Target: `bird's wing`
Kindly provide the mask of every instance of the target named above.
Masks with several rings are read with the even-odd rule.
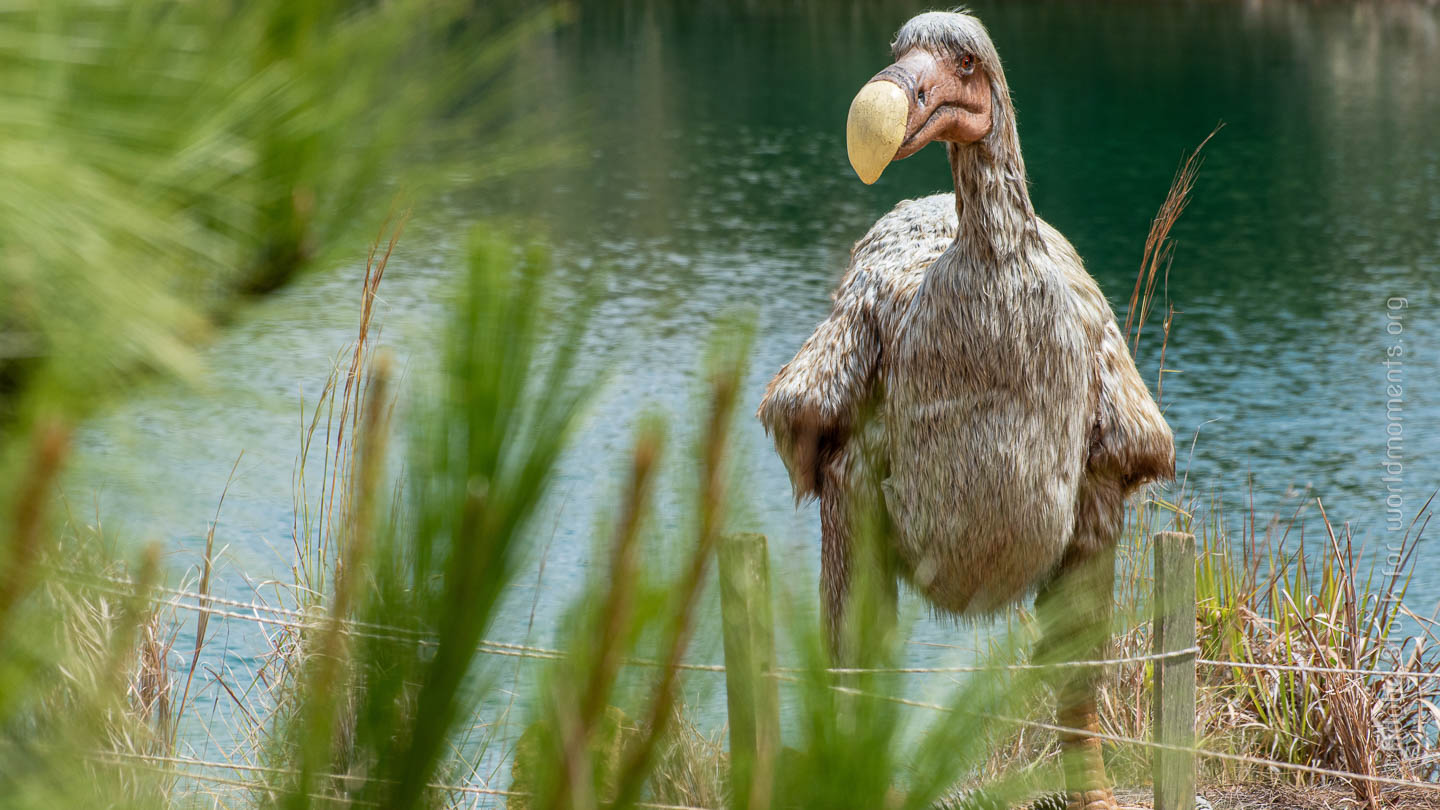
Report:
[[[884,330],[895,312],[914,292],[925,270],[955,238],[954,195],[944,194],[903,202],[877,222],[852,251],[850,265],[834,295],[832,311],[768,385],[756,415],[774,439],[777,451],[788,468],[797,499],[819,495],[820,471],[829,451],[843,446],[874,395],[877,365],[884,345]]]
[[[1094,346],[1095,410],[1087,467],[1090,472],[1114,479],[1127,491],[1146,482],[1173,477],[1175,452],[1172,433],[1136,366],[1109,304],[1071,246],[1048,224],[1043,226],[1044,240],[1063,268],[1082,322],[1087,325],[1088,336]]]
[[[1106,322],[1096,352],[1099,404],[1096,423],[1098,429],[1092,439],[1089,462],[1089,469],[1114,473],[1126,491],[1145,482],[1173,477],[1175,461],[1173,435],[1138,371],[1124,339],[1112,315]]]
[[[769,383],[756,415],[775,440],[776,449],[788,468],[797,499],[819,495],[823,448],[844,443],[873,387],[873,376],[881,347],[873,314],[872,277],[852,266],[837,291],[831,315],[815,329],[791,361],[784,366]]]

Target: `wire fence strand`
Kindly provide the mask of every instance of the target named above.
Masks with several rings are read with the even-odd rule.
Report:
[[[326,617],[283,608],[170,588],[157,587],[152,590],[170,594],[172,598],[150,597],[155,605],[296,630],[308,630]],[[830,674],[952,674],[1042,670],[1058,668],[1098,668],[1179,658],[1199,654],[1198,646],[1186,649],[1132,656],[1035,664],[1030,663],[866,668],[834,667],[823,670]],[[383,641],[399,641],[432,647],[438,643],[418,631],[370,622],[347,620],[347,632],[352,636]],[[569,656],[565,651],[554,648],[485,639],[480,642],[476,652],[489,655],[542,660],[560,660]],[[134,583],[116,578],[103,578],[103,584],[62,570],[67,580],[73,584],[121,596],[134,597]],[[716,673],[726,672],[723,664],[680,662],[676,666],[680,670]],[[653,659],[631,657],[624,660],[625,665],[652,668],[664,667],[666,663]],[[773,673],[788,674],[808,673],[815,670],[797,667],[777,667]],[[209,606],[213,604],[252,611],[248,613]]]
[[[1424,680],[1440,680],[1440,672],[1425,672],[1398,670],[1382,670],[1305,665],[1301,664],[1276,664],[1220,660],[1197,658],[1196,663],[1200,665],[1223,668],[1236,668],[1250,670],[1262,670],[1306,673],[1366,676],[1396,678],[1412,678]]]
[[[156,585],[152,590],[170,595],[170,599],[149,597],[156,605],[296,630],[307,630],[327,617],[322,613],[301,611],[253,601],[240,600]],[[1167,652],[1045,664],[958,665],[931,667],[854,668],[838,667],[826,669],[832,674],[952,674],[1000,671],[1028,671],[1052,668],[1097,668],[1160,661],[1200,654],[1198,646]],[[1196,657],[1197,665],[1212,667],[1231,667],[1250,670],[1360,676],[1382,678],[1440,680],[1440,673],[1220,660]],[[404,641],[432,647],[437,643],[418,630],[348,618],[344,623],[351,635],[381,641]],[[486,639],[480,642],[477,652],[489,655],[540,660],[559,660],[567,657],[566,651],[555,648]],[[135,596],[136,582],[113,577],[86,577],[78,572],[56,569],[72,584],[121,596]],[[724,673],[725,665],[682,662],[677,667],[689,671]],[[662,667],[664,662],[643,658],[627,658],[624,663],[631,666]],[[774,671],[782,673],[810,672],[806,668],[780,667]],[[217,605],[251,612],[247,613],[223,609]]]
[[[91,753],[91,758],[118,763],[149,765],[151,769],[175,776],[200,779],[247,789],[265,789],[264,785],[207,773],[163,767],[167,765],[190,769],[226,770],[270,776],[298,776],[300,772],[293,769],[183,757],[147,754],[123,751],[101,751]],[[426,785],[431,790],[451,793],[512,798],[527,798],[533,796],[530,792],[506,790],[484,786],[431,782]],[[635,806],[656,810],[715,810],[719,809],[691,805],[638,801]],[[381,781],[367,776],[347,774],[315,774],[316,781],[352,782],[367,783]],[[311,798],[340,801],[378,807],[375,803],[349,797],[310,793]]]

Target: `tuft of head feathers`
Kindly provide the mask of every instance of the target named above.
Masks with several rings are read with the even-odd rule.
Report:
[[[892,45],[892,56],[896,59],[915,47],[923,47],[937,54],[948,54],[957,58],[965,53],[971,53],[987,68],[1000,66],[998,56],[985,27],[977,18],[958,10],[951,12],[929,12],[920,14],[907,21],[897,33]]]
[[[988,135],[973,145],[947,145],[955,183],[961,240],[995,258],[1014,254],[1026,246],[1038,247],[1038,226],[1028,191],[1028,181],[1019,142],[1015,110],[999,55],[984,25],[976,18],[962,11],[922,13],[910,19],[898,31],[891,47],[896,60],[915,47],[955,60],[967,53],[973,55],[991,83],[993,127]]]

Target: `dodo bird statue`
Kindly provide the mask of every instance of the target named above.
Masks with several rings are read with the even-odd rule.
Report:
[[[1033,211],[1006,75],[985,27],[969,14],[931,12],[905,22],[893,42],[893,62],[862,87],[850,106],[846,134],[850,163],[863,183],[872,184],[890,162],[911,156],[933,141],[944,142],[955,191],[901,202],[855,245],[828,316],[769,384],[758,412],[789,472],[797,496],[821,501],[823,610],[837,654],[854,576],[878,567],[894,612],[894,584],[902,579],[942,614],[966,617],[995,613],[1034,594],[1043,651],[1093,632],[1094,643],[1068,654],[1100,655],[1107,640],[1114,576],[1114,551],[1127,497],[1149,482],[1174,476],[1174,438],[1134,364],[1110,306],[1070,243]],[[1093,669],[1057,668],[1057,720],[1078,733],[1061,734],[1068,809],[1111,810],[1117,807],[1101,758],[1098,722]],[[881,526],[877,555],[862,550],[860,524]]]

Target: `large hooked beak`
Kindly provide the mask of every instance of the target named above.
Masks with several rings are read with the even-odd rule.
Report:
[[[888,79],[877,76],[864,86],[854,98],[849,110],[846,126],[847,150],[850,162],[857,175],[867,185],[874,183],[893,159],[905,139],[911,103],[907,93],[897,84]]]
[[[890,162],[908,157],[935,140],[965,144],[974,142],[989,132],[993,121],[990,84],[968,55],[959,66],[947,58],[938,58],[924,48],[913,48],[894,63],[877,74],[860,90],[851,104],[847,120],[847,150],[852,167],[863,182],[872,185]]]

